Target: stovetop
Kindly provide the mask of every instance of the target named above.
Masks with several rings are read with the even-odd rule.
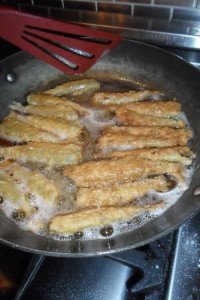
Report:
[[[124,299],[147,300],[161,299],[172,300],[176,299],[185,300],[195,300],[200,298],[200,215],[199,212],[177,230],[160,239],[140,248],[111,255],[102,257],[78,258],[61,258],[45,257],[41,255],[34,255],[10,248],[4,245],[0,245],[0,299],[30,299],[89,300],[126,300]],[[182,57],[200,69],[200,51],[190,51],[181,49],[170,48],[166,49]],[[1,40],[0,41],[0,60],[20,50]]]

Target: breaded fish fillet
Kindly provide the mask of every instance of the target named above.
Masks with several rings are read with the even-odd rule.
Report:
[[[0,195],[3,202],[6,201],[8,205],[10,213],[14,212],[23,213],[23,217],[29,217],[38,210],[38,204],[45,203],[50,207],[54,207],[57,203],[60,196],[60,192],[59,191],[53,182],[48,179],[38,172],[34,171],[30,171],[29,169],[19,166],[18,164],[6,161],[0,164]],[[38,203],[38,198],[40,203]]]
[[[30,162],[39,163],[47,165],[51,167],[62,167],[69,164],[74,164],[82,162],[82,153],[81,148],[79,145],[71,143],[70,144],[48,143],[28,143],[27,145],[23,145],[10,147],[0,147],[0,156],[4,157],[5,159],[9,159],[14,160],[25,163],[26,162]]]
[[[104,127],[103,132],[104,134],[109,132],[112,133],[120,133],[136,135],[143,136],[152,136],[158,138],[171,138],[178,137],[184,141],[189,140],[192,136],[192,131],[188,129],[177,129],[166,127],[153,127],[137,126],[133,127],[123,126],[113,126],[109,125]]]
[[[169,117],[176,117],[180,114],[180,110],[181,106],[179,102],[171,101],[157,101],[147,102],[141,101],[143,102],[136,102],[119,106],[122,108],[138,113],[151,116],[168,118]],[[117,105],[112,105],[107,107],[109,110],[114,111],[120,107]]]
[[[34,127],[35,128],[52,133],[54,135],[58,136],[60,140],[71,140],[75,138],[77,138],[81,135],[83,127],[78,121],[69,121],[59,118],[47,117],[27,115],[23,115],[12,112],[8,115],[7,119],[14,119]]]
[[[61,104],[55,105],[31,105],[23,106],[19,103],[17,103],[13,102],[9,107],[13,110],[24,114],[28,114],[40,116],[57,118],[61,118],[65,120],[74,121],[78,120],[78,115],[73,108],[69,107],[65,107],[67,106]]]
[[[99,82],[94,79],[79,79],[81,80],[76,80],[67,82],[57,86],[51,89],[45,91],[45,93],[54,95],[59,96],[68,95],[70,94],[75,96],[76,95],[80,95],[86,92],[91,91],[99,90],[100,89],[100,85]]]
[[[115,159],[104,159],[97,161],[84,162],[84,163],[72,166],[65,167],[64,172],[64,176],[66,176],[73,180],[77,186],[82,187],[103,186],[107,186],[116,182],[120,182],[131,181],[144,177],[157,174],[166,174],[174,175],[178,180],[183,181],[184,169],[182,165],[178,163],[173,163],[160,161],[156,162],[151,160],[144,159],[133,156],[126,156],[121,158]]]
[[[61,98],[57,96],[52,95],[43,93],[32,93],[27,96],[27,100],[28,104],[35,105],[55,105],[59,104],[64,105],[64,106],[73,108],[79,115],[83,115],[83,116],[87,114],[87,112],[83,107],[76,103],[65,98]]]
[[[13,203],[14,204],[20,201],[23,203],[25,201],[25,197],[24,196],[21,192],[18,185],[15,183],[7,173],[7,172],[0,167],[0,195],[3,200],[7,199]]]
[[[37,142],[57,142],[62,141],[60,137],[48,132],[43,131],[32,126],[26,125],[23,123],[19,121],[12,119],[5,119],[0,125],[0,137],[3,139],[13,142],[17,143],[32,142],[30,141]]]
[[[40,173],[37,171],[32,171],[24,167],[19,166],[17,163],[11,163],[6,169],[6,170],[10,175],[13,181],[16,182],[21,185],[22,189],[26,190],[27,192],[28,193],[32,195],[32,198],[37,197],[38,197],[49,204],[53,206],[56,205],[58,200],[60,196],[60,192],[57,188],[53,181],[48,179]]]
[[[167,179],[163,176],[159,176],[149,179],[144,179],[140,181],[118,184],[114,184],[108,187],[100,188],[80,188],[76,195],[75,207],[79,209],[87,207],[93,207],[98,206],[96,207],[107,206],[119,206],[125,203],[129,202],[133,202],[137,198],[143,196],[153,190],[161,192],[166,192],[168,189],[168,184]]]
[[[148,147],[146,148],[159,147],[157,148],[166,147],[180,145],[185,145],[188,139],[184,140],[181,136],[181,138],[177,137],[163,139],[165,138],[157,138],[150,136],[135,136],[130,134],[120,133],[108,133],[106,134],[101,136],[98,141],[98,148],[99,148],[104,152],[109,152],[115,150],[126,150],[143,148]]]
[[[152,90],[141,90],[143,91],[139,91],[119,92],[118,93],[112,92],[99,92],[95,93],[91,101],[93,105],[98,106],[111,105],[111,104],[115,105],[119,105],[127,103],[133,103],[131,102],[141,101],[147,98],[156,96],[160,95],[164,95],[161,92]]]
[[[164,204],[162,202],[154,204],[139,206],[133,206],[111,207],[93,208],[81,210],[73,213],[64,214],[55,216],[50,222],[49,229],[50,233],[55,234],[71,234],[83,230],[87,228],[95,227],[104,226],[108,225],[114,222],[128,221],[146,212],[152,211],[158,208],[162,208]]]
[[[24,216],[28,217],[32,215],[34,212],[34,207],[30,205],[28,199],[26,195],[20,188],[18,184],[14,182],[11,178],[6,172],[5,170],[1,169],[0,170],[0,196],[2,201],[4,202],[8,202],[13,211],[18,210],[22,212],[23,212]]]
[[[132,111],[126,109],[122,107],[119,107],[116,111],[116,115],[119,121],[120,121],[124,124],[134,126],[154,126],[165,127],[180,128],[184,128],[185,126],[185,124],[183,120],[175,120],[167,118],[163,118],[150,116],[145,115],[136,113]]]
[[[194,159],[194,154],[190,149],[189,147],[175,146],[177,147],[152,148],[148,149],[146,149],[148,148],[125,151],[115,151],[108,153],[105,154],[104,157],[109,158],[117,158],[129,155],[139,157],[156,161],[158,160],[162,160],[172,162],[177,162],[184,165],[190,165],[192,162],[193,157]]]

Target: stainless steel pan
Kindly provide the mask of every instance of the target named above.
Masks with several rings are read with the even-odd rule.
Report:
[[[194,134],[191,144],[192,149],[196,152],[197,156],[195,162],[195,171],[190,185],[178,202],[162,215],[138,229],[117,236],[99,240],[82,241],[78,240],[64,241],[57,241],[50,238],[39,236],[27,231],[22,230],[2,213],[0,213],[0,241],[13,247],[32,252],[55,256],[84,256],[101,255],[118,251],[125,250],[143,245],[164,235],[182,223],[200,208],[200,195],[193,194],[200,185],[200,170],[199,166],[200,162],[200,72],[176,56],[152,46],[135,42],[122,42],[117,48],[102,58],[86,76],[100,78],[104,80],[117,80],[118,83],[123,85],[127,83],[140,81],[151,87],[165,91],[169,97],[176,97],[181,102]],[[1,106],[0,117],[4,117],[8,112],[8,105],[13,101],[25,102],[25,96],[32,91],[41,91],[63,82],[68,78],[72,79],[57,70],[34,58],[25,53],[21,52],[6,59],[0,63],[0,104]],[[12,77],[7,75],[12,73]]]

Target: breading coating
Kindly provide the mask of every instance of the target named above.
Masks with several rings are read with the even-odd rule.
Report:
[[[2,199],[8,199],[8,201],[10,201],[14,204],[20,201],[21,203],[25,202],[25,198],[23,194],[21,192],[18,186],[11,178],[7,173],[6,171],[0,168],[0,196],[4,198]]]
[[[119,92],[118,93],[112,92],[99,92],[95,93],[91,101],[93,105],[98,106],[104,106],[112,104],[115,105],[119,105],[127,103],[133,103],[131,102],[141,101],[147,98],[156,96],[163,95],[161,92],[152,90],[141,90],[143,91],[139,91]]]
[[[184,128],[185,129],[177,129],[166,127],[153,127],[137,126],[133,127],[123,126],[113,126],[109,125],[104,127],[103,132],[104,134],[109,132],[112,133],[120,133],[136,135],[143,136],[150,136],[158,138],[170,138],[179,137],[183,144],[184,143],[189,140],[192,136],[192,131],[188,129]]]
[[[171,101],[155,101],[149,102],[151,101],[146,102],[142,101],[144,102],[138,102],[127,104],[120,106],[122,108],[138,113],[151,116],[168,118],[169,117],[176,117],[180,114],[180,110],[181,106],[179,102]],[[108,110],[114,111],[120,107],[117,105],[112,105],[107,107]]]
[[[83,116],[87,114],[87,111],[80,105],[74,102],[67,99],[52,95],[43,93],[32,93],[27,96],[27,100],[28,104],[35,105],[54,105],[54,106],[58,104],[64,105],[64,106],[73,108],[79,115]]]
[[[49,229],[50,233],[55,234],[71,234],[83,230],[87,228],[95,227],[104,226],[108,225],[114,222],[118,222],[127,221],[132,219],[146,212],[152,211],[158,208],[163,208],[163,202],[153,204],[149,205],[138,206],[128,206],[116,207],[112,206],[108,207],[94,208],[81,210],[73,213],[64,214],[55,216],[50,222]]]
[[[12,174],[12,180],[14,180],[22,184],[28,191],[30,193],[33,195],[39,196],[43,201],[53,206],[57,204],[57,201],[60,196],[60,192],[53,181],[48,179],[40,173],[37,171],[31,171],[28,169],[24,167],[19,166],[17,163],[12,163],[5,169],[10,173],[8,174]]]
[[[77,138],[81,135],[83,127],[78,121],[69,121],[59,118],[47,117],[27,115],[22,115],[13,112],[8,115],[7,119],[14,119],[38,129],[49,132],[59,137],[59,140],[70,140],[76,138]]]
[[[45,91],[44,93],[53,95],[60,96],[68,95],[70,94],[74,96],[76,95],[80,95],[86,92],[91,91],[95,91],[100,89],[100,85],[99,82],[94,79],[79,79],[81,80],[76,80],[67,82],[57,86],[51,89]]]
[[[182,182],[184,177],[184,169],[182,165],[178,163],[174,163],[161,161],[155,161],[134,157],[136,156],[126,156],[121,158],[115,159],[104,159],[97,161],[84,162],[84,163],[72,166],[65,167],[64,172],[64,176],[66,176],[73,180],[77,186],[82,187],[103,186],[107,186],[116,182],[132,181],[137,179],[146,177],[151,175],[164,174],[169,174],[175,176],[178,180]]]
[[[62,141],[60,137],[48,132],[43,131],[32,126],[26,125],[23,123],[19,121],[12,119],[5,119],[0,125],[0,138],[7,140],[11,142],[20,143],[29,142],[33,141],[34,142],[57,142]]]
[[[116,115],[119,121],[126,125],[137,126],[154,126],[165,127],[180,128],[184,128],[185,124],[183,120],[177,120],[166,118],[164,118],[149,116],[133,112],[133,111],[128,110],[123,107],[119,107],[116,111]]]
[[[3,201],[8,201],[13,208],[13,211],[18,210],[23,211],[24,214],[25,212],[25,216],[28,217],[34,212],[34,207],[30,205],[27,197],[25,193],[19,188],[18,184],[14,182],[11,178],[6,172],[5,170],[0,169],[0,195],[2,200],[3,198]]]
[[[50,207],[54,207],[57,203],[60,196],[60,193],[55,184],[50,180],[45,177],[37,171],[32,171],[15,163],[5,161],[0,164],[0,194],[4,201],[8,201],[13,209],[13,212],[16,208],[16,210],[21,211],[25,213],[25,217],[29,217],[36,212],[35,208],[37,208],[37,198],[38,198],[45,203],[46,202]]]
[[[62,167],[69,164],[74,164],[82,162],[82,151],[81,146],[71,143],[67,144],[43,143],[28,143],[27,145],[23,145],[10,147],[0,147],[0,155],[7,159],[16,160],[23,163],[28,162],[38,163],[46,165],[50,167]]]
[[[105,133],[107,134],[101,136],[98,141],[98,146],[103,152],[107,152],[115,150],[124,150],[137,149],[147,147],[147,148],[158,147],[158,148],[162,147],[166,147],[180,145],[185,145],[187,141],[188,140],[183,140],[182,138],[176,137],[163,139],[165,138],[157,138],[150,136],[142,136],[122,133]]]
[[[148,149],[146,149],[148,148],[125,151],[115,151],[108,153],[107,153],[103,156],[106,158],[116,158],[123,157],[129,155],[138,157],[148,159],[155,161],[163,160],[166,161],[173,162],[177,162],[186,166],[191,164],[192,163],[192,159],[195,157],[193,152],[191,151],[189,147],[175,146],[177,147],[152,148]]]
[[[29,114],[39,116],[50,117],[57,118],[61,118],[65,120],[74,121],[78,120],[78,115],[74,109],[70,107],[66,107],[66,106],[61,104],[55,105],[31,105],[23,106],[19,103],[17,103],[13,102],[9,107],[13,110],[19,112],[23,114]]]
[[[80,188],[76,195],[75,207],[79,209],[82,208],[88,207],[115,206],[119,206],[124,204],[128,202],[132,202],[138,198],[145,195],[153,190],[161,192],[166,192],[168,189],[168,183],[167,179],[163,176],[159,176],[149,179],[144,179],[140,181],[130,182],[131,183],[114,184],[108,187],[100,188]]]

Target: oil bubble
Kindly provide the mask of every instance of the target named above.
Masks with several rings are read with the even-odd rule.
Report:
[[[0,204],[3,204],[4,200],[3,196],[0,196]]]
[[[100,234],[103,236],[108,237],[106,236],[111,236],[113,233],[113,227],[109,226],[105,227],[104,227],[100,229]]]
[[[18,221],[22,221],[24,218],[25,220],[26,214],[24,211],[20,210],[16,210],[12,212],[12,215],[11,215],[14,220]]]
[[[83,235],[84,235],[82,231],[80,231],[75,233],[74,232],[74,237],[75,239],[79,239],[83,237]]]

